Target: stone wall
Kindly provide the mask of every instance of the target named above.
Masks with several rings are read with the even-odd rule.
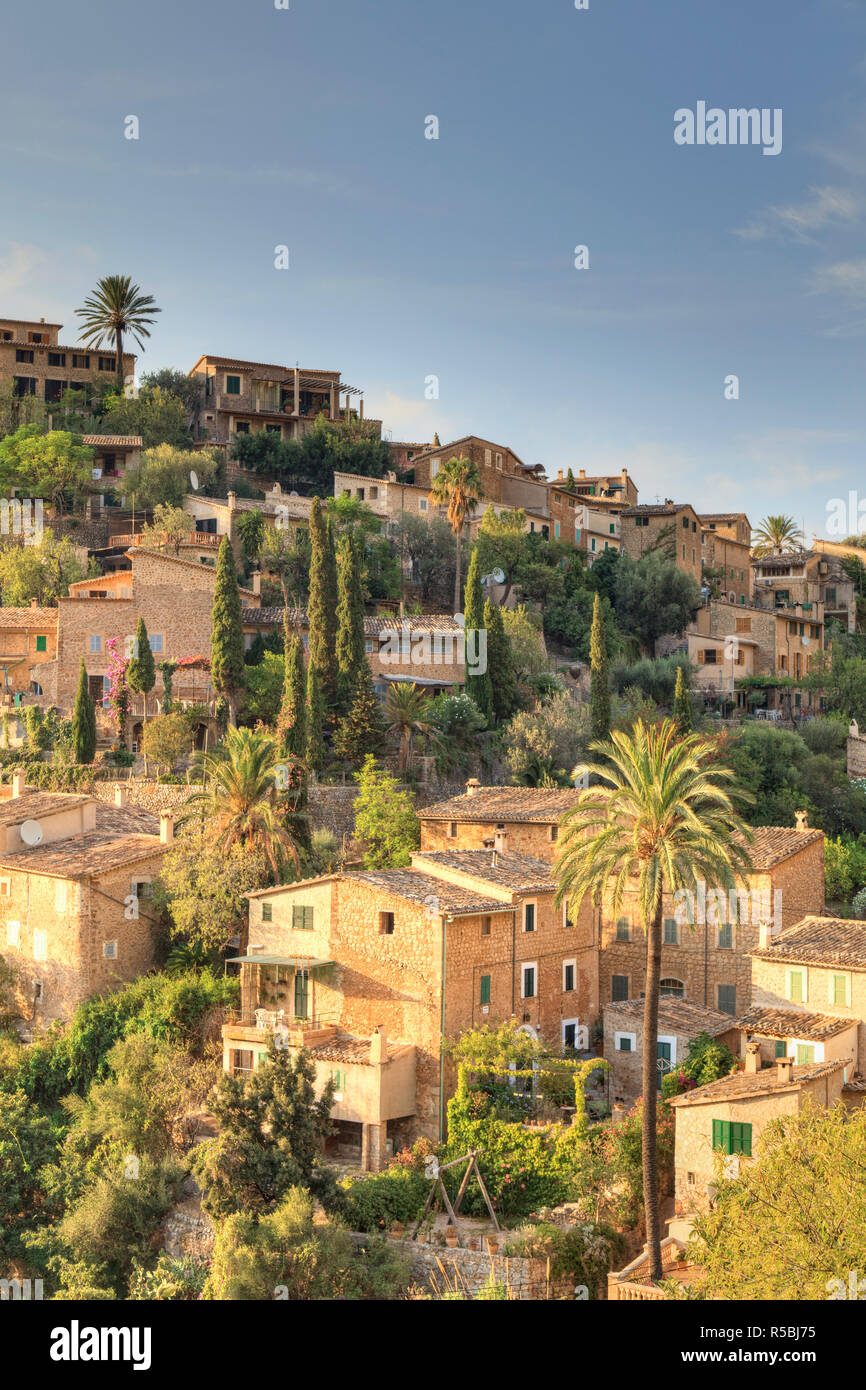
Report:
[[[458,1247],[450,1248],[404,1240],[397,1242],[410,1257],[412,1280],[430,1289],[435,1285],[442,1291],[455,1288],[473,1298],[492,1279],[509,1287],[511,1298],[522,1300],[566,1299],[574,1297],[574,1284],[567,1280],[548,1281],[546,1261],[502,1255],[492,1256],[485,1251],[474,1251]]]
[[[862,736],[854,723],[847,741],[847,774],[849,778],[866,777],[866,736]]]

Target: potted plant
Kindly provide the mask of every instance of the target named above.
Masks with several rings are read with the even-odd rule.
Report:
[[[498,1254],[500,1242],[496,1236],[487,1236],[487,1246],[488,1252],[493,1258]]]

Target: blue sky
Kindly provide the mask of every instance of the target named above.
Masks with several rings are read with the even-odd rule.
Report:
[[[103,273],[128,272],[164,309],[139,368],[190,367],[203,351],[339,370],[398,439],[454,438],[470,431],[509,444],[525,461],[599,472],[629,467],[646,502],[669,495],[707,510],[787,511],[823,534],[828,500],[866,486],[863,470],[866,307],[866,6],[846,0],[590,0],[589,11],[576,11],[572,0],[293,0],[284,12],[268,0],[89,0],[86,8],[44,0],[8,20],[0,115],[3,136],[0,313],[74,321],[73,310]],[[673,142],[674,111],[703,101],[718,107],[782,108],[784,148],[775,158],[754,147],[679,147]],[[274,246],[290,247],[290,270],[274,270]],[[573,269],[575,245],[589,246],[589,270]],[[124,140],[124,117],[139,117],[140,140]],[[726,375],[739,376],[740,399],[724,399]],[[440,139],[424,139],[425,116],[439,117]],[[425,377],[439,376],[439,400],[425,401]]]

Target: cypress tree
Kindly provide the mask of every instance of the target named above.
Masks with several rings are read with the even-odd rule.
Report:
[[[606,644],[600,596],[597,592],[594,598],[590,645],[591,678],[590,693],[591,735],[593,740],[607,740],[610,735],[610,691]]]
[[[72,740],[75,762],[82,764],[92,763],[96,749],[96,719],[95,706],[89,694],[87,671],[82,657],[80,668],[79,680],[72,717]]]
[[[341,708],[345,711],[350,705],[366,664],[364,630],[364,612],[360,560],[357,545],[348,533],[341,537],[337,550],[337,620],[336,653],[339,675],[339,696]]]
[[[484,625],[487,630],[487,656],[491,687],[493,716],[497,724],[507,720],[514,712],[517,704],[516,675],[509,641],[506,633],[500,608],[488,599],[484,606]]]
[[[355,686],[354,695],[348,712],[339,723],[334,738],[334,749],[339,756],[359,765],[368,754],[376,755],[382,750],[385,740],[385,724],[380,703],[374,691],[369,667],[365,659],[363,671]]]
[[[691,701],[688,689],[686,685],[683,667],[679,665],[677,669],[674,702],[674,718],[680,735],[685,736],[693,731],[693,722]]]
[[[476,634],[471,640],[467,635],[467,660],[465,690],[491,725],[493,717],[492,688],[489,666],[489,636],[481,637],[484,630],[484,605],[477,546],[472,553],[466,580],[464,600],[465,614],[465,631]],[[474,654],[479,665],[484,667],[483,672],[472,674],[470,668],[470,641],[474,643]]]
[[[306,756],[306,686],[307,680],[304,663],[303,645],[299,634],[295,633],[287,644],[283,696],[277,723],[277,732],[281,739],[286,752],[302,758]]]
[[[146,708],[147,696],[154,686],[156,679],[156,667],[144,619],[140,617],[138,621],[135,639],[134,653],[129,662],[126,673],[127,683],[131,691],[142,694],[144,698],[144,714],[146,719]]]
[[[331,528],[325,524],[319,499],[314,497],[311,504],[309,525],[311,542],[310,576],[308,610],[309,642],[309,665],[316,667],[321,697],[327,706],[332,706],[337,693],[336,623],[336,570]]]
[[[237,698],[245,683],[244,643],[240,601],[233,549],[227,536],[223,536],[218,556],[212,618],[211,663],[211,677],[214,690],[226,700],[230,724],[236,724]]]
[[[317,773],[321,770],[324,760],[323,728],[324,716],[324,704],[320,687],[318,671],[316,666],[311,660],[308,666],[306,712],[306,759],[309,770]]]

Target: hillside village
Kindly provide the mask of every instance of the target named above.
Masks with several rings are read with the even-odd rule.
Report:
[[[320,1243],[330,1294],[298,1275],[291,1296],[541,1298],[637,1299],[792,1297],[784,1268],[746,1267],[737,1239],[779,1154],[856,1150],[866,1118],[866,642],[866,540],[807,540],[790,517],[698,511],[687,497],[657,499],[652,479],[527,463],[507,444],[468,434],[450,441],[393,441],[342,373],[202,354],[189,370],[136,375],[133,353],[83,346],[62,324],[0,318],[0,721],[0,1153],[15,1181],[0,1179],[0,1275],[80,1298],[268,1298],[267,1223]],[[646,1186],[640,1142],[654,1153],[656,1191]]]

